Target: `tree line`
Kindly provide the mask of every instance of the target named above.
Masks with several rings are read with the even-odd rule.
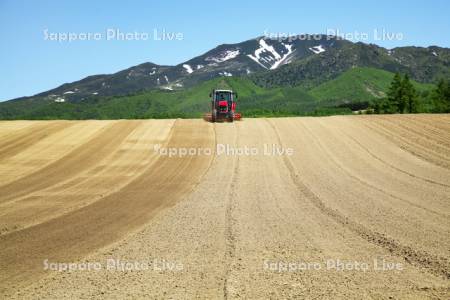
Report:
[[[419,103],[420,95],[414,87],[407,74],[402,75],[398,73],[396,73],[391,83],[386,97],[375,103],[373,107],[373,112],[378,114],[407,113],[416,113],[421,111]],[[433,104],[433,108],[431,112],[438,113],[450,113],[450,81],[447,79],[441,79],[429,96]]]

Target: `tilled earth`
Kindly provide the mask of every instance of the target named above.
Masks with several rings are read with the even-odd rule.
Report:
[[[246,119],[241,122],[212,124],[201,120],[37,121],[0,122],[0,298],[83,298],[128,298],[277,299],[281,298],[310,299],[324,298],[361,299],[450,299],[450,115],[391,115],[387,116],[341,116],[318,118]],[[72,270],[63,270],[70,262]]]

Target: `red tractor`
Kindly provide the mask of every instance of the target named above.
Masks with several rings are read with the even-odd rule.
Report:
[[[210,95],[211,99],[211,114],[206,114],[205,118],[211,122],[222,121],[227,121],[232,122],[235,120],[241,120],[241,114],[235,111],[236,107],[236,100],[239,95],[231,90],[213,90]]]

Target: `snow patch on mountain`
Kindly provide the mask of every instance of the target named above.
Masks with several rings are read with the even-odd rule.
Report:
[[[204,67],[204,66],[200,64],[201,65],[197,65],[197,70],[198,70]]]
[[[308,49],[310,50],[316,54],[321,54],[319,53],[325,52],[325,50],[322,45],[317,45],[319,46],[315,46]]]
[[[266,69],[269,69],[259,61],[259,59],[250,54],[246,55],[251,59],[257,63],[262,67]]]
[[[272,45],[268,45],[264,39],[260,39],[259,42],[260,47],[253,52],[255,53],[246,55],[261,66],[266,69],[275,69],[281,65],[288,62],[287,59],[289,55],[293,52],[293,45],[281,43],[286,48],[286,53],[280,55],[275,49]],[[262,57],[263,53],[269,54]]]
[[[72,91],[67,91],[62,94],[73,94],[76,92]]]
[[[219,75],[229,77],[233,76],[232,75],[232,73],[224,71],[223,72],[219,72]]]
[[[234,49],[236,50],[226,50],[220,53],[217,56],[211,57],[212,56],[205,58],[205,61],[212,61],[218,63],[219,63],[232,59],[236,57],[240,54],[240,50],[238,49]]]
[[[277,60],[282,58],[281,57],[280,54],[276,52],[273,46],[269,46],[265,41],[264,39],[260,39],[259,43],[261,47],[265,50],[270,52]]]
[[[270,69],[275,69],[282,64],[286,62],[286,60],[291,53],[292,55],[293,50],[293,46],[289,44],[286,44],[282,43],[282,45],[286,48],[287,52],[287,53],[284,54],[283,57],[282,57],[272,65]]]
[[[250,54],[248,56],[252,58],[254,60],[261,60],[261,54],[265,52],[265,51],[269,51],[276,54],[279,58],[279,55],[272,46],[268,46],[264,39],[260,39],[259,41],[260,47],[254,51],[254,56]]]
[[[187,64],[183,64],[183,66],[187,72],[188,73],[190,74],[194,72],[191,66]]]

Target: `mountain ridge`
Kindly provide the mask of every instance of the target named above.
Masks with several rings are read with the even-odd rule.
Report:
[[[424,83],[433,82],[442,77],[450,77],[450,49],[436,46],[422,47],[406,46],[387,49],[374,44],[356,43],[333,36],[321,35],[306,35],[306,39],[276,40],[259,37],[238,43],[221,44],[202,54],[176,65],[160,65],[150,62],[145,62],[111,74],[103,74],[91,75],[74,82],[65,83],[53,89],[28,97],[20,97],[9,101],[31,100],[35,101],[78,102],[94,97],[122,96],[154,89],[177,90],[192,87],[202,82],[216,78],[232,76],[247,77],[261,87],[298,86],[309,89],[333,79],[348,70],[357,67],[365,67],[378,68],[386,71],[408,73],[411,78]]]
[[[374,104],[386,94],[394,74],[386,71],[370,68],[355,68],[345,72],[334,79],[326,82],[310,90],[306,90],[299,86],[289,87],[263,88],[257,85],[247,77],[237,77],[237,76],[217,78],[202,82],[192,87],[174,91],[154,89],[125,96],[103,97],[93,97],[84,101],[57,103],[49,100],[43,101],[24,100],[24,101],[0,103],[0,119],[131,119],[154,118],[198,118],[210,109],[210,101],[208,95],[212,89],[217,87],[233,89],[239,92],[238,105],[238,111],[243,113],[244,117],[322,115],[350,113],[354,110],[366,109],[370,104]],[[430,112],[433,107],[428,98],[422,96],[431,91],[434,86],[411,81],[421,95],[420,112]]]

